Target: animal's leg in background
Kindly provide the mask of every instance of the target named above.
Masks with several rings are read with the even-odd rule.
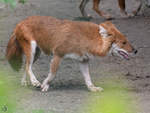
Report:
[[[111,19],[112,18],[110,14],[106,13],[105,14],[102,10],[101,12],[99,8],[100,0],[93,0],[93,10],[94,10],[101,16],[107,19]]]
[[[43,82],[42,86],[41,87],[43,92],[48,90],[49,88],[49,84],[54,78],[56,74],[57,70],[59,66],[60,60],[61,62],[61,57],[60,57],[56,55],[55,54],[50,64],[50,68],[49,73],[47,77]]]
[[[95,87],[91,80],[90,73],[89,75],[89,70],[88,61],[83,61],[85,62],[80,62],[79,66],[80,64],[80,70],[82,74],[84,77],[85,82],[88,89],[93,92],[100,91],[104,90],[100,87]]]
[[[126,7],[125,0],[118,0],[118,4],[120,8],[121,16],[124,17],[129,17],[128,13],[126,11]]]
[[[140,10],[142,6],[142,1],[140,0],[134,0],[137,2],[135,3],[136,9],[132,12],[134,17],[135,16],[136,16]]]
[[[86,4],[90,1],[88,0],[82,0],[80,4],[79,8],[83,17],[88,17],[87,13],[85,11]]]

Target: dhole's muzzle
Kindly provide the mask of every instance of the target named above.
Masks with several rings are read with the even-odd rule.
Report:
[[[137,50],[133,48],[132,47],[132,51],[130,52],[129,52],[124,49],[120,48],[117,44],[113,43],[111,48],[111,52],[114,56],[114,54],[118,56],[127,60],[129,60],[131,56],[135,56],[133,55],[137,54]]]

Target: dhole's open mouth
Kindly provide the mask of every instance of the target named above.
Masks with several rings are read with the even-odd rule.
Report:
[[[122,56],[124,57],[122,58],[126,58],[124,59],[129,60],[129,56],[126,52],[122,51],[118,51],[118,53]]]

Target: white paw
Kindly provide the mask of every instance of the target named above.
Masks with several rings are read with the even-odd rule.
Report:
[[[49,87],[49,85],[47,84],[42,84],[41,89],[42,87],[42,92],[44,92],[48,91]]]
[[[87,88],[92,92],[99,92],[104,90],[104,89],[100,87],[90,86]]]
[[[38,80],[34,79],[31,80],[32,85],[36,87],[40,87],[41,85],[41,84]]]
[[[88,18],[92,18],[92,17],[89,13],[87,16]]]

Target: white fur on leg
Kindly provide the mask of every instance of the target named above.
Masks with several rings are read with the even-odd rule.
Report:
[[[38,87],[42,86],[41,85],[41,83],[34,77],[36,76],[31,76],[33,77],[30,77],[31,82],[33,86]],[[30,75],[35,75],[33,73]]]
[[[88,87],[93,85],[93,84],[90,77],[89,70],[88,63],[80,63],[80,69],[84,77],[86,84]]]
[[[21,80],[21,85],[23,86],[27,86],[27,79],[26,81],[27,77],[26,79],[27,75],[26,77],[26,72],[25,72]]]
[[[49,86],[48,82],[47,84],[42,84],[41,89],[42,87],[42,92],[44,92],[48,91],[49,87]]]
[[[95,87],[92,82],[91,79],[89,72],[89,69],[88,62],[80,62],[80,69],[84,77],[85,81],[86,84],[89,90],[93,92],[100,91],[104,90],[102,89],[104,88],[99,87]]]
[[[36,78],[33,72],[32,71],[32,65],[34,58],[35,53],[36,51],[35,52],[36,48],[36,42],[35,41],[31,41],[31,57],[29,67],[28,74],[30,75],[30,79],[33,86],[39,87],[41,84]]]
[[[48,75],[48,76],[43,82],[41,86],[42,90],[42,92],[48,91],[49,87],[49,82],[53,80],[55,76],[56,75],[54,75],[50,72]]]

